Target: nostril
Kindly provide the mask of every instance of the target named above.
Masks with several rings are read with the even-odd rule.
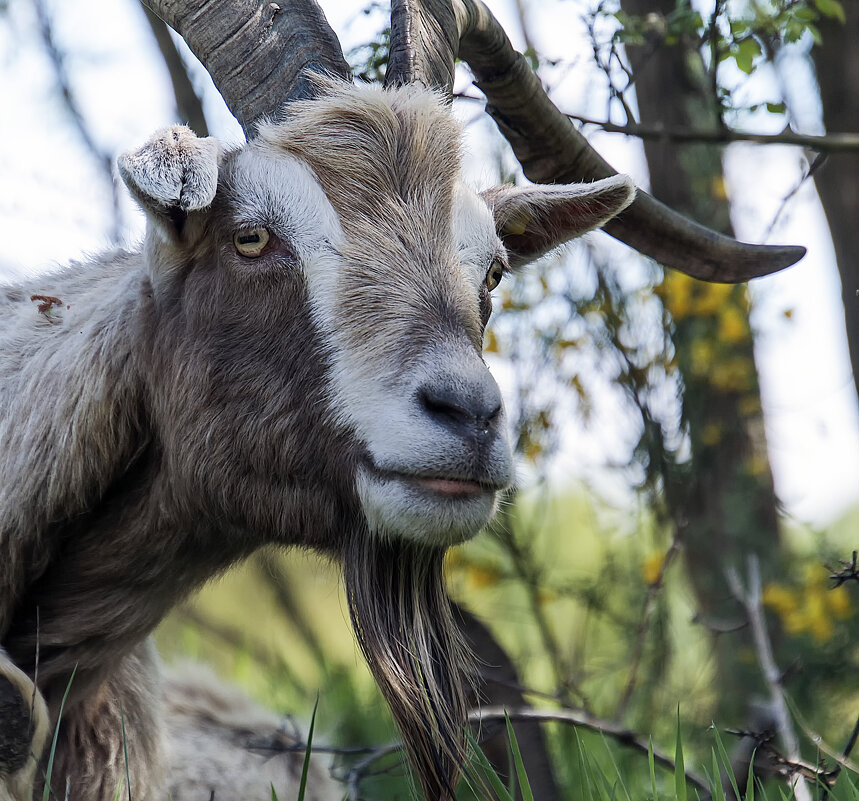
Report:
[[[430,416],[443,422],[448,421],[467,424],[475,421],[475,417],[459,400],[456,396],[445,387],[424,387],[418,392],[420,401],[424,409]]]
[[[461,434],[488,433],[501,413],[502,407],[499,393],[493,382],[492,386],[493,392],[487,392],[482,385],[469,388],[456,387],[444,382],[431,385],[425,385],[418,390],[417,396],[422,407],[426,414],[440,424]]]

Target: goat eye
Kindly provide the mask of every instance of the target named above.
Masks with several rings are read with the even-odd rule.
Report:
[[[270,239],[270,234],[266,228],[259,227],[248,230],[239,231],[234,234],[234,245],[238,253],[243,256],[249,258],[257,258],[264,252]]]
[[[503,266],[499,260],[494,260],[490,266],[485,279],[486,287],[492,292],[500,283],[503,277]]]

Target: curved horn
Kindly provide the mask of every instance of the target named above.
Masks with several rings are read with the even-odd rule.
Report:
[[[538,183],[588,181],[612,176],[617,172],[597,153],[566,116],[550,100],[524,57],[514,50],[498,21],[480,0],[395,0],[392,15],[391,50],[394,70],[385,83],[414,80],[451,90],[456,47],[445,47],[452,34],[446,23],[451,13],[455,19],[459,43],[458,54],[472,68],[478,86],[487,98],[487,110],[511,145],[528,179]],[[715,232],[674,211],[641,190],[633,204],[603,227],[613,236],[663,264],[703,280],[736,283],[775,272],[796,262],[806,253],[803,247],[749,245]],[[435,76],[435,84],[427,83],[427,76]]]
[[[428,88],[441,88],[448,99],[452,97],[454,66],[460,44],[460,29],[450,0],[391,0],[391,29],[389,59],[384,82],[386,87],[394,85],[417,83]]]
[[[312,97],[315,93],[310,73],[326,73],[351,81],[351,73],[337,38],[315,0],[280,0],[281,4],[259,0],[223,0],[206,4],[201,9],[191,10],[191,4],[175,0],[142,0],[145,5],[181,35],[209,72],[228,107],[237,118],[247,136],[252,134],[255,123],[263,117],[276,115],[288,100]]]

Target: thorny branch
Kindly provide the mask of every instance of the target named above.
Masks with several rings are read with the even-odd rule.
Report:
[[[859,551],[854,550],[852,553],[852,562],[840,561],[841,569],[837,570],[829,566],[826,567],[831,573],[830,578],[833,582],[833,589],[834,589],[851,580],[859,581],[859,566],[857,566],[857,555],[859,555]]]

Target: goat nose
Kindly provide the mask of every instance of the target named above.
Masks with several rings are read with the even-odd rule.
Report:
[[[441,380],[422,386],[418,391],[418,398],[424,411],[437,422],[457,434],[474,436],[488,434],[500,415],[502,406],[500,392],[493,379],[487,372],[486,379],[476,382],[470,386],[463,386],[453,382]]]

